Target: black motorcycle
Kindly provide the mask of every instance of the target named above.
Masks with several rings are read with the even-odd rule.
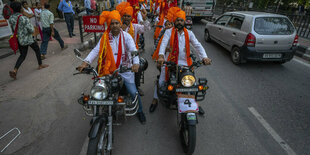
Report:
[[[89,95],[82,93],[81,97],[77,101],[82,105],[84,110],[86,111],[86,115],[92,117],[90,124],[91,124],[91,128],[88,135],[89,139],[88,147],[87,151],[87,155],[102,155],[111,154],[112,149],[113,135],[113,125],[119,125],[126,120],[126,117],[130,116],[134,116],[137,112],[139,107],[138,102],[138,92],[133,101],[131,97],[124,86],[122,77],[117,73],[122,73],[130,71],[132,69],[121,65],[119,69],[115,70],[113,74],[99,77],[96,69],[88,65],[88,67],[84,68],[82,72],[74,73],[74,75],[81,74],[93,74],[93,87],[92,87]],[[81,55],[79,51],[76,49],[74,50],[76,57],[83,61],[80,57]],[[133,52],[132,57],[137,56],[137,52]]]
[[[208,89],[207,82],[207,78],[201,78],[197,81],[194,73],[194,69],[199,67],[203,65],[203,61],[195,61],[195,58],[192,54],[193,64],[190,66],[181,66],[177,65],[173,62],[164,62],[164,66],[168,67],[169,79],[167,82],[160,87],[158,83],[157,84],[159,101],[163,103],[166,107],[172,110],[177,110],[177,121],[179,129],[179,133],[183,149],[186,154],[190,155],[194,152],[196,143],[196,125],[198,122],[197,114],[199,110],[199,107],[197,101],[201,101],[205,99],[206,90]]]

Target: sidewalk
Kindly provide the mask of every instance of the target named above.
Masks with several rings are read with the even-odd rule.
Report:
[[[298,49],[298,50],[295,55],[296,55],[306,60],[310,61],[310,40],[308,39],[303,38],[299,37],[298,42],[299,42]]]
[[[81,46],[79,30],[79,25],[77,20],[75,20],[74,27],[74,34],[76,34],[77,35],[71,38],[70,38],[68,33],[66,24],[64,20],[59,19],[55,19],[55,27],[59,33],[65,44],[69,45],[74,44],[79,45],[76,47],[79,48],[78,46]],[[7,37],[0,39],[0,59],[2,59],[14,54],[14,53],[11,49],[8,42],[9,38],[10,37]],[[52,53],[55,53],[55,50],[59,50],[60,48],[58,41],[53,38],[53,40],[51,41],[49,41],[48,47],[47,56]],[[28,51],[30,51],[31,53],[32,50],[29,46]],[[41,41],[38,41],[39,46],[41,45]],[[18,51],[16,55],[20,55],[18,53]]]

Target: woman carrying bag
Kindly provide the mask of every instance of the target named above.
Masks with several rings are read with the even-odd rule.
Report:
[[[35,51],[39,67],[37,68],[40,69],[45,68],[49,66],[45,64],[42,64],[42,62],[40,54],[40,49],[36,41],[34,40],[32,35],[34,31],[33,25],[30,22],[29,18],[26,18],[28,17],[22,15],[23,11],[21,3],[16,1],[11,4],[11,9],[12,7],[14,14],[10,17],[9,21],[15,31],[16,34],[18,38],[17,41],[18,41],[18,45],[17,45],[20,52],[20,55],[17,61],[13,71],[10,71],[9,74],[13,79],[16,79],[16,77],[18,69],[25,59],[27,55],[28,50],[28,46],[29,46]]]

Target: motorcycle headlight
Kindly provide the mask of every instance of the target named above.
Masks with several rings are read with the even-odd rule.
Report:
[[[104,83],[98,83],[100,84],[96,84],[96,86],[94,86],[91,90],[91,96],[96,99],[98,100],[102,100],[106,98],[107,98],[108,94],[108,90],[106,84]]]
[[[182,77],[181,82],[184,87],[190,87],[194,85],[195,81],[195,77],[192,75],[186,75]]]

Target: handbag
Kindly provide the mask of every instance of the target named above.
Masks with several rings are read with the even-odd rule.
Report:
[[[14,32],[14,34],[10,37],[9,42],[11,48],[14,52],[16,54],[17,49],[18,51],[18,43],[17,32],[18,28],[19,18],[23,15],[19,15],[17,21],[16,26]]]

